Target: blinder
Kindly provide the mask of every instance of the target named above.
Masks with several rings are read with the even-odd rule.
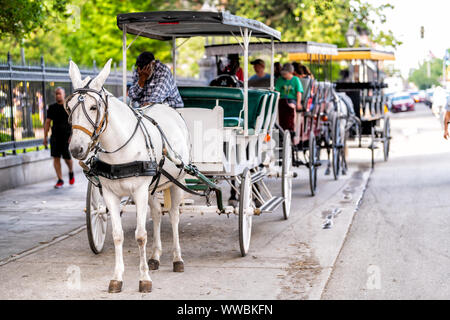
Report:
[[[93,127],[93,131],[79,125],[72,125],[72,129],[76,129],[81,131],[88,135],[91,139],[91,144],[88,146],[90,151],[96,144],[99,137],[101,133],[105,131],[107,125],[108,109],[108,95],[104,94],[106,98],[102,97],[105,92],[104,87],[99,91],[89,88],[89,84],[91,83],[92,79],[82,88],[76,89],[71,95],[66,98],[65,105],[65,109],[69,116],[68,120],[71,125],[72,121],[72,117],[74,112],[77,108],[81,106],[83,112],[86,118]],[[97,110],[96,115],[95,121],[91,119],[86,109],[85,98],[86,94],[92,96],[96,102],[95,109]],[[76,103],[72,109],[68,108],[68,103],[78,94],[78,99]],[[100,120],[101,108],[102,103],[105,106],[103,116]],[[94,98],[91,93],[95,94],[100,98],[98,99]]]

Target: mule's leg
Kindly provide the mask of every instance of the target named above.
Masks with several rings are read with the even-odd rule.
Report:
[[[183,261],[181,257],[181,251],[179,241],[179,233],[178,229],[179,221],[180,214],[179,207],[182,201],[184,191],[178,187],[174,186],[170,187],[171,197],[171,208],[169,211],[172,226],[173,238],[173,272],[184,272],[184,265]]]
[[[148,192],[148,186],[143,184],[133,195],[133,199],[136,206],[137,216],[137,225],[135,233],[135,237],[138,244],[140,256],[140,271],[139,292],[147,293],[151,292],[152,286],[152,282],[149,273],[149,269],[146,258],[146,245],[147,241],[146,222],[147,214]]]
[[[156,195],[149,195],[148,203],[149,203],[151,215],[152,215],[153,232],[152,255],[148,262],[149,268],[152,270],[156,270],[159,268],[159,264],[160,258],[162,251],[161,239],[160,235],[161,217],[161,205]]]
[[[112,293],[116,293],[121,292],[122,288],[123,280],[124,265],[123,258],[123,245],[124,235],[121,222],[120,211],[120,198],[111,192],[104,188],[103,189],[103,196],[107,207],[110,213],[111,220],[112,226],[112,233],[114,242],[115,250],[115,266],[113,279],[111,280],[109,285],[108,292]]]

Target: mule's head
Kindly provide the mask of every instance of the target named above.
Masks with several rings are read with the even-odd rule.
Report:
[[[93,144],[106,125],[107,117],[106,93],[102,88],[109,74],[112,60],[110,59],[105,65],[102,71],[91,81],[90,76],[82,80],[78,66],[72,61],[70,61],[69,73],[74,89],[74,93],[67,98],[65,106],[66,110],[69,114],[72,127],[72,135],[69,147],[70,152],[74,158],[82,160],[86,158]]]

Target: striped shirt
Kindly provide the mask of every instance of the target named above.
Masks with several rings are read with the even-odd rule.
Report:
[[[173,107],[184,107],[184,105],[171,72],[169,68],[158,60],[156,60],[154,72],[150,78],[145,81],[143,89],[138,85],[139,75],[137,70],[134,71],[132,81],[132,85],[129,89],[128,94],[132,101],[137,103],[138,105],[158,103],[166,103]]]

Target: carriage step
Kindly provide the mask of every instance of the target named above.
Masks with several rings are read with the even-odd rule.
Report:
[[[273,197],[267,201],[259,208],[261,213],[267,213],[272,212],[278,208],[284,201],[284,198],[279,196],[275,196]]]
[[[263,171],[259,171],[257,172],[253,174],[252,174],[251,178],[251,182],[252,184],[256,183],[260,181],[265,177],[265,173]]]

